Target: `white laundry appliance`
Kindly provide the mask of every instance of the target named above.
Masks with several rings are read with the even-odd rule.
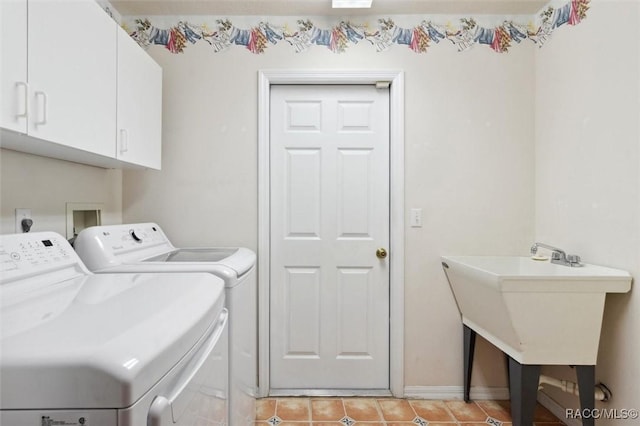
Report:
[[[51,232],[0,236],[0,424],[10,426],[112,426],[227,425],[228,363],[228,342],[227,313],[224,307],[224,282],[210,274],[107,274],[95,275],[88,271],[64,237]]]
[[[130,224],[90,227],[82,231],[75,240],[74,246],[78,254],[90,270],[96,273],[155,272],[208,272],[225,280],[226,306],[229,311],[230,381],[229,419],[232,426],[253,424],[255,416],[255,398],[257,386],[257,299],[256,254],[247,248],[224,248],[216,247],[176,248],[157,224],[153,223]]]

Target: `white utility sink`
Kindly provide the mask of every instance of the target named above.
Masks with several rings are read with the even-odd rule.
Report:
[[[521,364],[592,365],[596,363],[606,293],[625,293],[630,290],[632,278],[628,272],[604,267],[586,264],[580,267],[570,267],[532,259],[528,257],[466,256],[442,256],[443,265],[464,324],[482,336]]]

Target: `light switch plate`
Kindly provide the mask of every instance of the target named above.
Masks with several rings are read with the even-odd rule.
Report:
[[[420,208],[412,208],[410,212],[410,219],[411,227],[422,227],[422,209]]]

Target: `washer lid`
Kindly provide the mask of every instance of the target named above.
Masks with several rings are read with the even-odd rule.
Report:
[[[179,249],[157,256],[144,260],[147,261],[183,262],[218,262],[234,254],[238,251],[238,248],[190,248],[185,249]]]
[[[177,248],[172,244],[159,226],[154,223],[131,224],[100,226],[85,228],[77,237],[74,244],[76,251],[89,270],[102,273],[119,272],[197,272],[195,271],[218,273],[229,282],[248,273],[256,264],[256,255],[252,250],[241,247],[193,247]],[[232,271],[222,271],[215,266],[224,266]]]
[[[256,261],[256,255],[252,250],[241,247],[198,247],[194,248],[181,248],[142,260],[146,263],[153,262],[159,262],[180,263],[186,265],[190,263],[206,263],[226,266],[235,271],[238,277],[242,276],[254,266]]]
[[[224,282],[213,275],[196,273],[148,274],[105,274],[75,278],[34,288],[29,294],[16,297],[10,283],[0,286],[1,315],[0,320],[0,409],[117,408],[128,407],[141,397],[193,347],[219,315],[224,305]]]

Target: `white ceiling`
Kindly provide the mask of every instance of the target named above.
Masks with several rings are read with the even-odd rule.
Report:
[[[111,0],[110,2],[122,16],[141,15],[226,15],[237,16],[246,15],[269,16],[314,16],[337,15],[341,16],[431,14],[476,15],[480,14],[501,15],[533,15],[549,2],[549,0],[373,0],[373,7],[369,9],[331,9],[331,0],[171,0]]]

